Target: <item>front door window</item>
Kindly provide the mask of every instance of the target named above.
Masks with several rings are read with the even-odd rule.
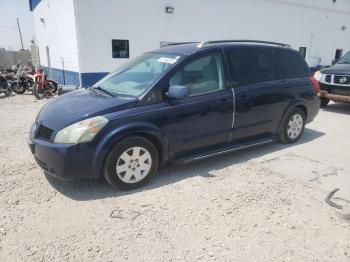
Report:
[[[190,92],[190,96],[196,96],[211,93],[223,89],[224,87],[223,75],[221,61],[219,55],[216,54],[203,57],[191,62],[178,71],[174,76],[170,78],[169,83],[171,85],[182,85],[187,87]]]

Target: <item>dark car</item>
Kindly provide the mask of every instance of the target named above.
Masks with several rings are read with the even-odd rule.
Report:
[[[128,189],[136,188],[145,184],[166,162],[187,163],[238,150],[279,140],[285,143],[294,143],[301,137],[305,124],[312,121],[318,113],[320,105],[318,82],[310,74],[308,66],[299,54],[284,44],[256,41],[214,41],[208,42],[171,45],[135,58],[101,80],[92,87],[71,92],[54,99],[41,109],[30,132],[29,144],[36,160],[46,173],[57,178],[73,180],[85,178],[96,179],[102,176],[113,186]]]
[[[349,52],[333,65],[333,66],[316,72],[314,76],[320,83],[321,107],[326,107],[331,100],[337,102],[343,102],[350,103],[350,52]]]

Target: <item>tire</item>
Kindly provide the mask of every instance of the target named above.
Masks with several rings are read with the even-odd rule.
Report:
[[[103,170],[103,175],[106,180],[112,187],[124,190],[130,190],[138,188],[148,183],[155,174],[158,169],[159,163],[159,154],[157,148],[148,140],[139,136],[132,136],[124,139],[115,145],[106,158]]]
[[[33,93],[36,98],[40,100],[43,99],[44,95],[43,91],[40,91],[38,88],[38,84],[36,83],[34,83],[33,88]]]
[[[321,101],[320,107],[323,108],[324,108],[329,104],[330,100],[326,98],[322,97],[321,98],[320,97]]]
[[[25,93],[26,89],[27,88],[25,88],[21,85],[16,82],[12,84],[11,87],[12,91],[16,93],[17,94],[21,94]]]
[[[294,108],[284,120],[280,134],[280,139],[282,143],[289,144],[297,142],[300,138],[304,132],[305,124],[306,117],[304,111],[298,108]]]
[[[53,92],[53,94],[57,92],[58,88],[58,84],[56,82],[52,81],[48,81],[49,86],[50,84],[50,90],[52,94]]]

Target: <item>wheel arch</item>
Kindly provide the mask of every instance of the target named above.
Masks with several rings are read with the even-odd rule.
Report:
[[[300,101],[292,103],[287,107],[287,108],[283,114],[279,123],[277,131],[278,135],[281,131],[283,126],[283,124],[286,118],[291,112],[293,110],[297,108],[301,109],[304,112],[305,116],[305,120],[307,119],[308,113],[307,107],[305,103],[306,102]]]
[[[307,107],[305,105],[301,104],[297,105],[292,109],[297,108],[301,109],[304,113],[305,115],[305,121],[307,118],[308,114]]]
[[[159,154],[159,162],[160,166],[161,166],[168,161],[168,143],[161,129],[154,125],[149,123],[137,122],[139,123],[133,123],[126,126],[120,127],[107,131],[107,134],[103,137],[102,141],[98,145],[94,157],[94,165],[95,172],[99,177],[102,175],[102,171],[106,158],[111,150],[117,143],[126,138],[132,136],[139,136],[144,138],[148,140],[155,145]]]

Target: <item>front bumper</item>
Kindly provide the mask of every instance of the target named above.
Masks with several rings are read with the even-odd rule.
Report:
[[[350,86],[346,85],[328,84],[322,82],[321,81],[320,86],[321,87],[320,94],[321,99],[322,97],[336,102],[341,102],[350,103]]]
[[[350,103],[350,96],[334,94],[329,93],[325,90],[321,90],[320,93],[320,97],[326,98],[335,102],[339,102]]]
[[[28,138],[27,141],[30,149],[37,163],[44,171],[48,175],[64,180],[91,179],[95,179],[99,177],[99,174],[94,174],[94,149],[89,147],[87,144],[74,145],[70,144],[56,144],[38,139],[32,139]]]

